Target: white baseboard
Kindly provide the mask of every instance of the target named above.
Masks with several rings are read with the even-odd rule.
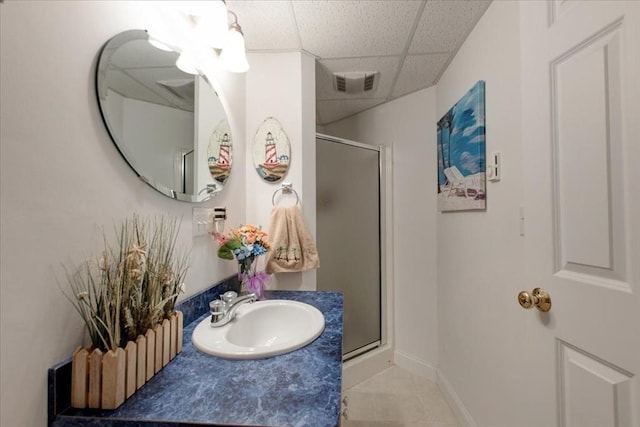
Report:
[[[438,370],[437,373],[437,383],[445,399],[451,408],[460,423],[461,427],[478,427],[468,410],[465,407],[460,398],[442,372]]]
[[[400,367],[414,374],[431,380],[435,382],[437,378],[436,369],[432,366],[424,361],[401,351],[395,351],[394,356],[395,364]]]
[[[393,357],[393,350],[387,345],[377,348],[344,363],[343,370],[342,389],[345,390],[354,386],[368,379],[374,375],[392,366],[394,362]]]

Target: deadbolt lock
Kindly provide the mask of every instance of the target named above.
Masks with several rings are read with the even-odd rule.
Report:
[[[551,299],[547,291],[541,288],[534,288],[530,293],[526,291],[521,291],[518,295],[518,301],[521,306],[526,309],[529,309],[535,306],[542,312],[548,312],[551,308]]]

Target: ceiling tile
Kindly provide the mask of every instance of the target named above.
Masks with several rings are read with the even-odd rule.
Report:
[[[490,4],[492,0],[227,0],[228,9],[236,13],[245,34],[247,50],[257,52],[303,50],[319,58],[316,68],[316,110],[318,124],[325,124],[338,120],[433,84]],[[381,75],[377,90],[373,93],[345,94],[333,90],[332,72],[379,71]],[[403,62],[401,58],[408,46],[408,55]],[[410,39],[415,24],[415,32]],[[402,71],[397,72],[402,63]]]
[[[408,55],[406,58],[395,86],[392,95],[395,98],[426,87],[432,86],[439,75],[442,69],[446,64],[450,55],[449,53],[439,54],[415,55]]]
[[[341,119],[375,106],[384,103],[385,99],[374,98],[376,99],[364,99],[352,100],[348,99],[342,100],[333,100],[317,101],[316,109],[317,115],[320,119],[319,125],[324,125]]]
[[[239,23],[245,36],[246,50],[300,50],[301,48],[290,3],[283,1],[250,1],[230,0],[226,2],[229,10],[237,14]]]
[[[399,57],[389,57],[373,58],[338,59],[328,59],[318,61],[316,65],[316,100],[359,98],[385,98],[389,96],[392,84],[398,68],[399,62]],[[348,94],[334,90],[333,85],[332,74],[336,72],[356,72],[358,71],[376,71],[380,72],[380,79],[376,91],[363,92],[362,94]]]
[[[305,1],[292,1],[295,16],[299,29],[303,49],[321,58],[397,55],[401,54],[405,48],[420,5],[419,1],[374,1],[370,0],[350,1]]]
[[[429,0],[426,5],[409,49],[409,53],[451,52],[456,51],[489,6],[492,0],[475,0],[471,1],[451,0]]]

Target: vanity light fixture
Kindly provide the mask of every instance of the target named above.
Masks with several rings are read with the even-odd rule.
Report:
[[[228,11],[224,0],[207,2],[206,14],[201,15],[196,18],[197,23],[195,29],[196,34],[205,44],[213,48],[223,49],[225,46],[228,28]]]
[[[229,27],[226,44],[225,48],[221,52],[220,58],[225,67],[231,72],[242,73],[249,71],[249,65],[246,57],[244,37],[241,27],[238,22],[237,16],[234,12],[228,11],[234,18],[234,20]]]
[[[179,32],[175,27],[176,17],[175,11],[168,7],[169,3],[165,4],[159,5],[152,9],[152,15],[149,24],[148,32],[149,36],[148,40],[151,45],[161,50],[171,52],[177,50],[173,47],[178,44]]]
[[[175,64],[177,68],[178,68],[185,73],[195,75],[199,74],[199,70],[196,66],[197,60],[197,56],[195,55],[187,49],[184,49],[180,54]]]
[[[248,71],[249,67],[246,56],[244,36],[235,13],[227,10],[225,0],[214,0],[206,2],[168,2],[158,7],[156,21],[149,29],[149,43],[162,50],[171,50],[180,53],[176,66],[187,74],[205,74],[216,58],[229,71],[236,73],[242,73]],[[230,13],[233,17],[233,21],[229,26],[228,19]]]

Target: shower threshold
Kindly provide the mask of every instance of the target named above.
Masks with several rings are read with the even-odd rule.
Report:
[[[349,360],[353,359],[368,352],[380,347],[382,343],[378,340],[362,347],[356,349],[343,355],[342,359],[344,363]]]

